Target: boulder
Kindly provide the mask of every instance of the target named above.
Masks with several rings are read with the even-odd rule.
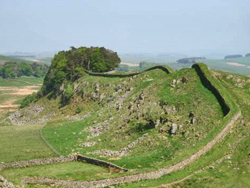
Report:
[[[171,125],[170,132],[170,134],[176,134],[176,132],[178,129],[178,125],[174,123]]]
[[[190,122],[192,124],[196,124],[197,123],[197,119],[193,117]]]

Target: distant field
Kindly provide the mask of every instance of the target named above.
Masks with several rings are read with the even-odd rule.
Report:
[[[0,77],[0,108],[1,110],[0,115],[0,119],[4,117],[6,113],[7,113],[14,110],[6,109],[8,108],[17,109],[21,103],[22,100],[28,95],[39,90],[43,82],[43,78],[29,77],[21,77],[17,79],[4,79]]]
[[[250,57],[241,57],[243,58],[224,59],[205,59],[199,60],[196,62],[201,62],[207,64],[209,68],[217,70],[222,70],[220,71],[228,72],[245,75],[247,76],[250,75]],[[174,62],[176,63],[172,63],[166,64],[176,70],[178,70],[184,68],[190,68],[192,64],[185,64]]]
[[[35,62],[40,63],[50,64],[51,58],[46,58],[39,60],[36,61],[36,58],[35,60],[31,59],[30,60],[28,59],[18,58],[12,57],[1,55],[0,56],[0,64],[2,64],[6,62],[16,62],[18,63],[23,62],[27,63],[32,64]]]
[[[33,63],[33,61],[23,59],[10,57],[6,56],[0,55],[0,64],[7,62],[20,62]]]
[[[247,58],[239,58],[223,60],[215,60],[205,59],[201,61],[205,63],[210,67],[210,68],[219,70],[227,72],[229,72],[246,75],[250,75],[250,59],[249,57]],[[238,67],[237,65],[236,63],[238,63]],[[233,64],[234,63],[236,64]]]

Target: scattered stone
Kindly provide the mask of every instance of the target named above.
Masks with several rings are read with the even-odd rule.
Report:
[[[95,145],[96,145],[97,142],[87,142],[79,145],[82,147],[91,147]]]
[[[230,79],[234,77],[232,75],[228,75],[226,78],[226,79]]]
[[[182,78],[182,83],[185,84],[188,82],[188,79],[185,77]]]
[[[190,122],[192,124],[196,124],[197,122],[196,118],[193,117]]]
[[[192,112],[189,113],[189,118],[194,118],[194,113]]]
[[[216,168],[212,165],[208,167],[210,168],[208,169],[212,169]]]
[[[142,142],[148,134],[146,133],[147,134],[143,134],[142,137],[139,138],[127,146],[122,149],[118,151],[106,150],[98,150],[93,152],[89,152],[88,154],[103,155],[101,156],[107,157],[116,156],[121,157],[127,155],[130,150],[138,144]]]
[[[170,134],[175,134],[178,129],[178,125],[174,123],[171,125],[170,132]]]
[[[0,176],[0,188],[15,188],[14,184],[12,184],[12,183],[7,181],[4,177]]]

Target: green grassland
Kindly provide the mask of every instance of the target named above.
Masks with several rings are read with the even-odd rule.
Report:
[[[113,105],[104,102],[99,104],[90,100],[83,101],[83,109],[82,114],[88,113],[91,108],[91,115],[84,120],[73,122],[51,122],[47,124],[43,131],[45,137],[53,147],[63,155],[67,155],[76,152],[93,156],[94,157],[110,161],[116,164],[132,169],[150,170],[164,166],[171,163],[173,159],[180,159],[206,142],[218,129],[223,116],[220,106],[213,94],[202,85],[196,73],[193,69],[185,69],[169,75],[160,70],[156,70],[144,73],[130,81],[129,86],[135,88],[131,93],[124,101],[121,110],[117,110]],[[105,87],[99,89],[108,96],[113,94],[115,88],[120,84],[129,81],[129,78],[105,78],[88,76],[78,81],[84,83],[88,82],[90,87],[85,87],[85,92],[89,93],[93,91],[93,85],[98,83],[102,86],[109,84],[114,85],[113,89]],[[99,150],[104,149],[117,151],[125,147],[146,133],[150,134],[144,141],[137,146],[131,149],[127,156],[118,158],[112,157],[106,157],[90,153]],[[153,118],[159,118],[158,116],[163,113],[159,103],[166,104],[170,107],[174,107],[177,109],[171,114],[165,115],[164,113],[161,117],[167,119],[168,123],[161,124],[156,128],[149,128],[148,123],[139,113],[152,114]],[[92,139],[86,139],[91,134],[83,130],[92,125],[100,123],[110,118],[114,117],[109,123],[110,128],[102,134]],[[137,101],[142,90],[145,96],[145,100],[139,109],[140,112],[130,115],[129,107],[131,100],[134,105]],[[169,130],[173,121],[182,127],[177,134],[172,136],[167,133],[160,134],[159,129]],[[190,79],[186,84],[181,83],[174,88],[170,87],[171,80],[184,78],[183,77]],[[200,123],[191,126],[189,115],[192,110]],[[85,147],[79,146],[85,142],[97,142],[97,144],[91,147]],[[73,104],[76,105],[73,101],[62,113],[66,114],[71,113],[68,109],[74,109]],[[206,114],[211,114],[214,118],[212,119]],[[125,123],[128,119],[132,120],[128,123]],[[75,101],[80,100],[75,97]]]
[[[233,75],[227,73],[216,71],[216,76],[231,93],[240,107],[242,112],[243,117],[238,121],[234,127],[222,142],[218,143],[214,148],[203,156],[197,161],[193,163],[181,171],[176,172],[153,181],[145,181],[118,186],[116,187],[129,187],[133,188],[140,187],[150,187],[191,188],[196,188],[200,187],[209,188],[220,187],[224,188],[239,187],[248,188],[250,184],[249,175],[250,177],[250,150],[249,146],[250,128],[250,119],[249,115],[250,111],[250,85],[247,77],[240,75],[234,75],[233,78],[228,79],[227,75]],[[239,82],[239,78],[243,84],[245,83],[243,89],[234,85]],[[210,167],[203,170],[204,167]],[[201,171],[197,173],[200,169]]]
[[[39,131],[42,127],[44,125],[35,125],[31,126],[27,125],[28,126],[0,126],[0,163],[3,162],[9,162],[25,160],[55,156],[55,155],[47,146],[42,140],[40,136]]]
[[[195,162],[181,170],[162,177],[156,180],[144,181],[116,186],[117,187],[188,187],[192,188],[201,187],[249,187],[250,165],[250,150],[249,145],[250,123],[250,79],[244,76],[217,71],[205,72],[211,77],[215,76],[218,80],[212,81],[222,91],[227,103],[232,109],[228,116],[224,117],[221,106],[212,92],[203,85],[195,70],[186,68],[169,74],[161,70],[154,70],[146,72],[132,78],[113,78],[85,75],[74,83],[75,92],[67,102],[62,101],[63,96],[52,97],[48,95],[30,106],[39,105],[46,106],[45,110],[31,120],[38,119],[53,112],[55,116],[47,122],[46,126],[42,125],[0,126],[0,162],[8,162],[56,156],[41,139],[39,133],[41,129],[43,135],[49,143],[53,147],[62,155],[69,155],[73,153],[78,153],[111,162],[132,170],[126,173],[109,173],[107,169],[83,163],[75,162],[5,170],[0,174],[19,186],[23,176],[42,177],[71,180],[90,180],[121,176],[158,169],[180,161],[194,153],[217,135],[225,124],[238,109],[234,102],[238,104],[243,116],[236,124],[224,140],[220,142],[212,149]],[[94,152],[104,150],[119,151],[143,136],[147,134],[143,140],[132,148],[123,156],[99,154]],[[94,136],[89,129],[94,126],[101,126],[106,127],[99,134]],[[176,133],[170,134],[172,124],[179,125]],[[192,124],[190,114],[194,115],[196,122]],[[83,146],[87,142],[96,143],[92,146]],[[43,186],[27,185],[27,187],[47,187]],[[29,81],[23,78],[25,82],[40,82],[36,80]],[[74,117],[85,117],[80,120],[75,120]],[[24,117],[29,114],[23,109]],[[100,94],[96,99],[93,93]],[[157,125],[157,120],[161,120]]]
[[[29,77],[22,77],[15,79],[4,79],[0,77],[0,87],[23,87],[31,85],[36,85],[40,84],[39,85],[43,83],[43,78]]]
[[[124,175],[122,174],[124,173],[110,173],[108,169],[103,167],[98,166],[80,162],[70,162],[66,163],[62,163],[46,165],[42,165],[25,168],[8,169],[3,171],[2,174],[3,176],[16,185],[20,185],[21,181],[24,176],[27,177],[45,177],[54,179],[71,180],[75,181],[82,180],[94,180],[98,179],[115,177]]]

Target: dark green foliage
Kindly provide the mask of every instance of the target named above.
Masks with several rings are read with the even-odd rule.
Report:
[[[13,62],[7,62],[0,66],[0,76],[4,78],[15,78],[23,76],[30,76],[41,77],[45,76],[45,75],[48,70],[48,66],[43,64],[40,64],[36,63],[30,64],[23,62],[19,63]]]
[[[244,56],[246,57],[250,57],[250,53],[249,53]]]
[[[37,99],[37,94],[35,93],[32,94],[27,96],[22,100],[20,107],[23,108],[27,106]]]
[[[69,101],[73,95],[74,93],[73,85],[71,84],[67,84],[65,90],[63,97],[63,101],[61,102],[65,103]]]
[[[108,50],[103,47],[100,48],[96,47],[86,48],[88,47],[83,47],[77,48],[71,47],[71,50],[67,51],[62,51],[55,55],[52,61],[51,66],[45,78],[43,87],[42,91],[46,94],[52,91],[56,91],[60,86],[65,79],[69,81],[74,81],[84,75],[86,70],[93,72],[104,72],[109,71],[117,67],[121,61],[116,52]]]

